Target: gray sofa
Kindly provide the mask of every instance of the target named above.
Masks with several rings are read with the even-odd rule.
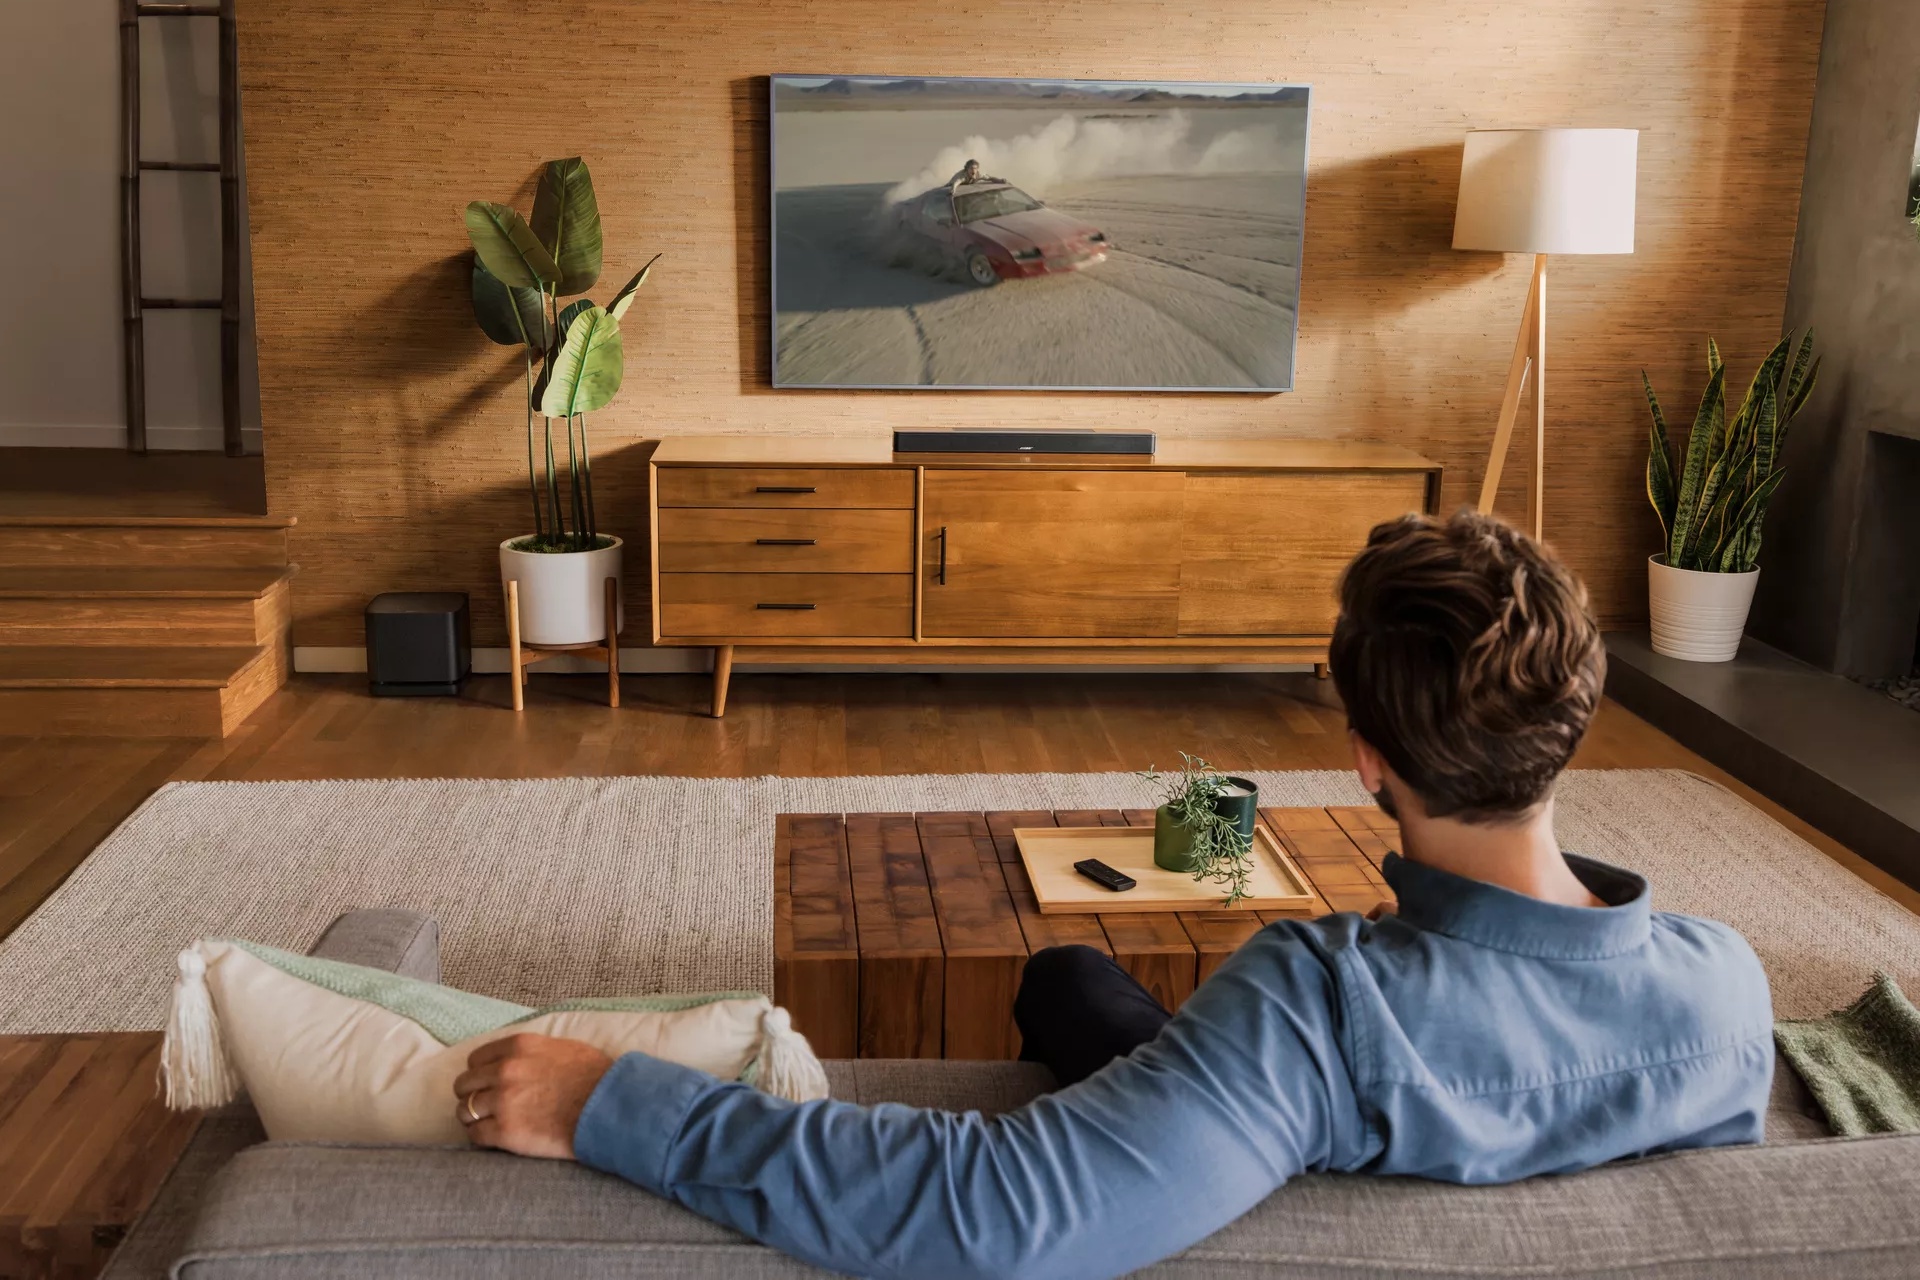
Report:
[[[1155,1277],[1268,1277],[1362,1280],[1373,1277],[1722,1277],[1749,1280],[1920,1276],[1920,1135],[1841,1140],[1830,1137],[1799,1084],[1783,1067],[1764,1145],[1679,1153],[1497,1188],[1465,1188],[1408,1180],[1326,1175],[1298,1178],[1227,1229],[1140,1274]],[[268,1142],[243,1102],[211,1116],[106,1270],[107,1280],[264,1280],[686,1277],[799,1278],[823,1274],[615,1179],[572,1165],[470,1150]],[[1044,1070],[1015,1062],[863,1061],[828,1063],[835,1097],[997,1111],[1016,1106],[1052,1084]],[[316,953],[438,980],[437,927],[408,911],[362,911],[342,916],[316,946]]]

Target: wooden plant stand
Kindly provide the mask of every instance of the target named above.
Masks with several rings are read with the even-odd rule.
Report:
[[[524,688],[533,664],[561,654],[603,659],[607,663],[609,707],[620,707],[618,630],[619,620],[619,580],[610,576],[604,581],[607,636],[603,642],[572,645],[541,645],[523,641],[521,635],[517,579],[507,582],[507,609],[511,658],[512,707],[516,712],[524,710]]]

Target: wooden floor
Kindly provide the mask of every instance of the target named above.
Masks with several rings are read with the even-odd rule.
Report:
[[[624,680],[621,709],[606,707],[604,677],[534,675],[525,713],[511,713],[505,676],[476,677],[461,699],[377,699],[366,696],[363,676],[299,676],[225,740],[0,737],[0,936],[10,931],[146,796],[168,780],[439,776],[506,777],[612,774],[719,776],[1132,770],[1176,763],[1182,749],[1229,769],[1349,768],[1344,722],[1328,683],[1303,675],[845,675],[748,673],[737,676],[728,715],[718,722],[703,714],[708,681],[698,676],[633,676]],[[1575,760],[1575,767],[1679,767],[1714,778],[1747,798],[1903,904],[1920,912],[1920,897],[1609,701]]]

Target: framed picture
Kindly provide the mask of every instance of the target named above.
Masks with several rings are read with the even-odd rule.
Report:
[[[1307,158],[1309,90],[1305,85],[780,75],[771,78],[772,369],[781,388],[1113,389],[1272,393],[1292,388]]]

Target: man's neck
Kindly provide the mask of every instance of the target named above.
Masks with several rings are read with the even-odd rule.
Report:
[[[1584,907],[1604,906],[1568,868],[1553,830],[1553,802],[1550,797],[1536,813],[1520,824],[1473,824],[1403,812],[1400,822],[1404,858],[1467,878],[1499,886],[1520,894],[1556,904]]]

